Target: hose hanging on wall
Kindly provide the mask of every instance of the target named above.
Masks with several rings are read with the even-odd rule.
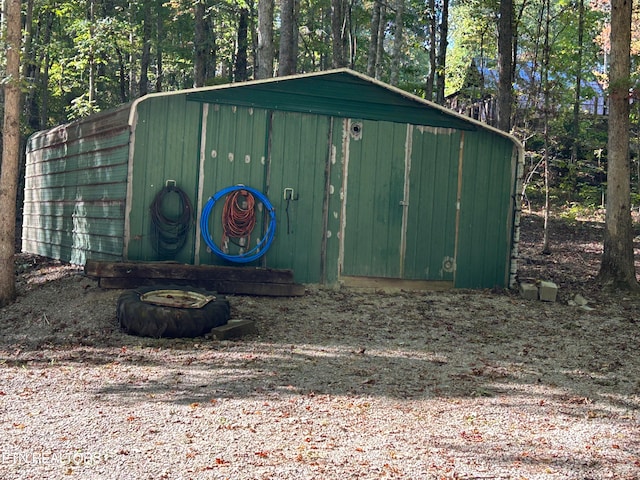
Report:
[[[276,226],[275,210],[266,196],[256,189],[242,185],[237,185],[224,188],[211,197],[204,206],[200,220],[201,234],[208,247],[217,255],[226,260],[237,263],[249,263],[259,258],[267,252],[274,238]],[[236,208],[233,204],[237,204],[237,210],[234,214],[240,225],[240,233],[247,233],[249,224],[252,231],[255,224],[255,215],[254,210],[256,197],[263,204],[269,214],[269,221],[268,226],[263,236],[253,248],[237,255],[226,254],[214,241],[209,230],[209,218],[216,202],[226,195],[231,195],[224,203],[229,205],[229,209]],[[249,202],[253,204],[249,212]],[[223,210],[223,231],[224,227],[224,208]],[[253,217],[253,226],[249,219]],[[235,238],[243,238],[243,234]],[[244,197],[244,202],[238,197]],[[238,228],[237,224],[232,228]],[[247,249],[250,243],[247,241]],[[248,200],[251,195],[252,200]],[[229,236],[235,236],[235,233]],[[223,232],[223,236],[227,234]]]
[[[255,200],[252,194],[245,190],[241,189],[227,195],[223,209],[222,220],[223,236],[222,240],[223,244],[227,241],[232,241],[240,247],[244,247],[250,244],[250,238],[256,222],[255,213]],[[235,239],[240,240],[242,243],[233,240]]]
[[[180,250],[184,247],[193,218],[193,208],[189,198],[183,190],[176,186],[174,181],[167,181],[166,185],[155,197],[150,207],[152,247],[162,259],[173,259]],[[164,204],[168,195],[175,194],[178,196],[179,204],[178,214],[174,217],[167,214]]]

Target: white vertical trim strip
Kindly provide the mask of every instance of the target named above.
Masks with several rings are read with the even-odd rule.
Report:
[[[194,265],[200,265],[201,234],[200,221],[204,204],[204,178],[205,180],[204,170],[206,158],[206,146],[207,128],[209,104],[203,104],[202,109],[202,119],[200,145],[200,154],[198,179],[197,202],[196,229],[196,236],[194,246]]]
[[[461,198],[462,197],[463,179],[463,164],[465,140],[465,132],[461,131],[459,147],[458,168],[457,187],[456,202],[455,233],[454,240],[454,276],[453,280],[455,288],[456,282],[458,258],[458,249],[460,233]]]
[[[131,237],[130,217],[132,209],[133,187],[133,170],[135,146],[135,140],[136,126],[138,119],[138,113],[135,108],[137,104],[135,102],[130,113],[129,117],[130,135],[128,157],[126,194],[125,203],[123,251],[122,253],[123,261],[127,261],[128,257],[129,245]]]
[[[399,268],[400,278],[404,278],[408,222],[408,218],[410,203],[410,183],[411,161],[412,151],[413,125],[407,123],[405,146],[404,171],[404,178],[403,199],[401,203],[402,209],[402,220],[399,257],[400,264]]]
[[[346,217],[347,194],[348,186],[349,152],[351,119],[343,119],[342,144],[343,177],[340,195],[341,205],[341,222],[339,236],[338,270],[338,280],[339,282],[343,271],[344,257],[344,242],[347,218]]]

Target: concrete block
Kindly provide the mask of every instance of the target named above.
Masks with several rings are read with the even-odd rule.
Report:
[[[531,283],[520,283],[520,293],[522,298],[529,300],[538,300],[538,289],[536,285]]]
[[[213,328],[211,332],[212,337],[221,340],[236,338],[256,332],[255,321],[238,319],[234,320],[232,319],[225,325]]]
[[[541,281],[539,284],[539,296],[540,300],[550,302],[556,302],[558,288],[556,284],[552,282],[548,281]]]

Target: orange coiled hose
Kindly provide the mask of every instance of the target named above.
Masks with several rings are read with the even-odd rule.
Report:
[[[255,210],[255,200],[252,194],[245,190],[238,190],[228,194],[223,207],[222,217],[223,237],[223,242],[228,239],[239,238],[246,238],[245,246],[250,245],[250,236],[255,226],[256,221]]]

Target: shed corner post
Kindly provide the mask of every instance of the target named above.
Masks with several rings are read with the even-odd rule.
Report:
[[[333,152],[333,139],[334,117],[330,117],[329,121],[327,141],[327,152],[324,171],[325,179],[322,210],[322,222],[323,220],[320,260],[320,281],[321,285],[326,285],[327,281],[327,259],[328,237],[327,233],[329,226],[329,211],[331,180],[331,167]]]
[[[134,160],[135,146],[136,127],[138,119],[138,115],[137,106],[141,99],[137,99],[131,106],[128,123],[129,127],[129,133],[130,137],[129,144],[127,172],[127,180],[125,200],[124,225],[124,232],[122,260],[127,262],[129,258],[129,246],[131,238],[131,232],[130,217],[132,209],[133,183]]]
[[[465,149],[465,131],[460,131],[460,142],[458,162],[457,183],[456,201],[455,210],[455,224],[454,247],[454,259],[453,282],[454,287],[457,287],[458,269],[458,257],[460,234],[460,221],[461,211],[463,179],[464,147]]]
[[[513,221],[511,237],[511,247],[509,269],[508,288],[513,289],[516,284],[518,265],[522,202],[523,192],[524,160],[524,146],[514,137],[514,176],[515,178],[513,186],[514,190],[511,197],[514,203],[513,208]]]
[[[350,137],[349,133],[351,120],[347,118],[343,118],[342,143],[342,155],[343,169],[342,182],[340,194],[341,206],[340,218],[341,217],[339,236],[339,246],[337,272],[337,282],[340,283],[343,272],[344,262],[345,245],[344,241],[347,221],[346,214],[348,181],[349,159],[349,153]]]
[[[207,128],[209,104],[204,103],[201,107],[200,117],[201,119],[201,130],[199,150],[199,165],[197,179],[197,197],[196,216],[195,227],[194,252],[193,261],[194,265],[200,265],[200,259],[201,237],[202,232],[199,219],[202,217],[202,213],[204,206],[204,191],[206,151],[206,144]]]

